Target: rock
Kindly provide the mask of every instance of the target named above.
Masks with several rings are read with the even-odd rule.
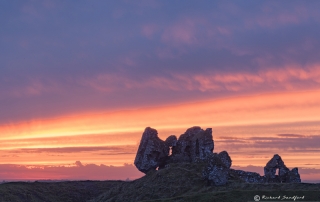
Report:
[[[146,173],[150,171],[151,170],[155,170],[159,167],[164,167],[166,162],[166,160],[169,154],[169,146],[162,140],[158,137],[158,133],[157,130],[147,127],[144,132],[141,139],[140,143],[134,163],[138,170],[144,173]]]
[[[293,168],[292,170],[288,172],[286,180],[286,182],[291,183],[301,183],[301,181],[300,176],[298,172],[298,168]]]
[[[222,162],[225,164],[227,168],[230,168],[232,164],[232,161],[229,155],[226,151],[223,151],[218,154],[218,155]]]
[[[206,165],[202,173],[203,177],[209,182],[207,183],[211,185],[218,186],[224,185],[227,183],[228,179],[229,172],[229,168],[224,164],[216,153],[210,153],[204,160],[206,164]]]
[[[275,154],[272,159],[268,162],[264,168],[264,172],[265,176],[267,179],[267,180],[271,180],[276,178],[276,170],[280,168],[279,167],[281,164],[283,168],[284,163],[281,158],[278,154]]]
[[[263,176],[259,176],[261,175],[255,172],[249,172],[241,170],[238,170],[230,169],[230,173],[234,174],[239,178],[248,183],[264,183],[266,182],[266,178]]]
[[[185,133],[180,136],[176,144],[176,146],[172,147],[172,156],[171,161],[174,162],[184,162],[193,163],[200,159],[202,160],[206,158],[208,154],[212,154],[212,152],[214,148],[214,143],[212,137],[212,129],[210,128],[206,129],[205,131],[196,125],[195,127],[189,128]]]
[[[292,171],[289,170],[285,165],[283,161],[279,155],[277,154],[275,154],[273,158],[268,162],[264,168],[264,171],[266,179],[267,182],[271,182],[273,183],[277,182],[284,183],[297,182],[301,182],[300,176],[297,168],[292,169]],[[276,174],[277,168],[279,171],[277,176]]]
[[[172,135],[168,137],[165,141],[166,145],[170,147],[176,146],[177,142],[177,137],[174,135]]]
[[[267,179],[271,179],[275,178],[276,174],[275,176],[276,172],[276,168],[271,168],[273,167],[269,168],[266,168],[265,166],[264,171],[265,176]]]
[[[150,171],[170,167],[170,163],[199,163],[203,169],[202,174],[209,184],[218,186],[221,185],[225,185],[228,181],[228,179],[240,179],[248,183],[297,183],[301,182],[298,168],[288,169],[279,155],[275,154],[272,159],[270,159],[264,168],[264,176],[261,176],[257,173],[231,169],[232,161],[229,155],[226,151],[223,151],[218,154],[213,152],[214,146],[214,142],[212,138],[212,129],[210,128],[204,130],[197,126],[190,128],[177,139],[177,137],[173,135],[170,136],[164,141],[159,138],[157,130],[147,127],[142,136],[134,163],[140,172],[148,173]],[[170,153],[170,148],[172,152]],[[278,174],[276,173],[278,169]]]
[[[288,174],[290,170],[283,164],[284,165],[279,167],[279,172],[278,174],[280,182],[283,183],[287,181],[287,179],[286,179]]]

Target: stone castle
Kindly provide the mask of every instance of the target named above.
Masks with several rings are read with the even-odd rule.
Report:
[[[157,130],[147,127],[144,132],[141,139],[134,163],[138,170],[144,173],[147,173],[152,170],[162,169],[168,166],[172,163],[201,163],[205,165],[202,172],[203,178],[207,180],[210,185],[225,185],[231,177],[235,177],[249,183],[297,183],[301,182],[300,176],[298,172],[298,168],[294,168],[291,170],[285,166],[284,162],[278,154],[274,155],[264,168],[264,177],[257,173],[231,169],[232,161],[228,153],[225,151],[218,153],[214,153],[214,143],[211,128],[204,130],[197,126],[190,128],[178,138],[173,135],[170,136],[164,141],[159,138]],[[276,173],[278,169],[278,175]]]

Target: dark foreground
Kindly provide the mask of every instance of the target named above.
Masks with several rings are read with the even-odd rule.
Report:
[[[0,184],[0,201],[35,202],[37,201],[42,202],[81,202],[88,201],[92,202],[109,201],[185,201],[236,202],[254,201],[254,197],[260,196],[260,201],[320,201],[320,184],[296,183],[281,184],[277,183],[273,184],[255,184],[245,183],[240,180],[235,178],[229,180],[227,185],[223,186],[208,186],[206,181],[202,179],[201,172],[198,166],[190,164],[176,165],[173,164],[168,168],[148,173],[147,175],[137,180],[128,182],[120,181],[79,181],[57,182],[36,182],[30,183],[16,182]]]
[[[0,202],[65,202],[84,202],[94,198],[105,192],[109,190],[116,185],[123,183],[122,181],[67,181],[63,182],[12,182],[0,184]]]

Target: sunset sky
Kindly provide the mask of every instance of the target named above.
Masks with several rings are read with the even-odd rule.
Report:
[[[232,159],[232,168],[263,173],[263,167],[275,154],[279,154],[289,168],[298,167],[303,181],[320,181],[320,1],[313,0],[267,1],[191,1],[187,0],[165,1],[142,0],[136,1],[72,1],[52,0],[0,1],[0,180],[79,179],[103,180],[110,179],[134,179],[144,175],[132,165],[144,129],[149,126],[158,130],[159,137],[163,139],[172,134],[179,136],[192,126],[212,128],[215,147],[214,152],[228,151]]]

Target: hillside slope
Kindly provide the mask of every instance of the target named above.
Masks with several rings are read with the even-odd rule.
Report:
[[[202,178],[202,164],[185,164],[172,164],[168,167],[157,171],[153,171],[141,178],[134,181],[119,184],[93,200],[90,202],[104,202],[127,201],[212,201],[253,201],[254,195],[279,196],[304,196],[304,201],[311,200],[320,200],[320,184],[294,183],[268,183],[260,184],[246,183],[235,176],[233,177],[231,172],[230,178],[225,186],[209,186],[206,181]]]

